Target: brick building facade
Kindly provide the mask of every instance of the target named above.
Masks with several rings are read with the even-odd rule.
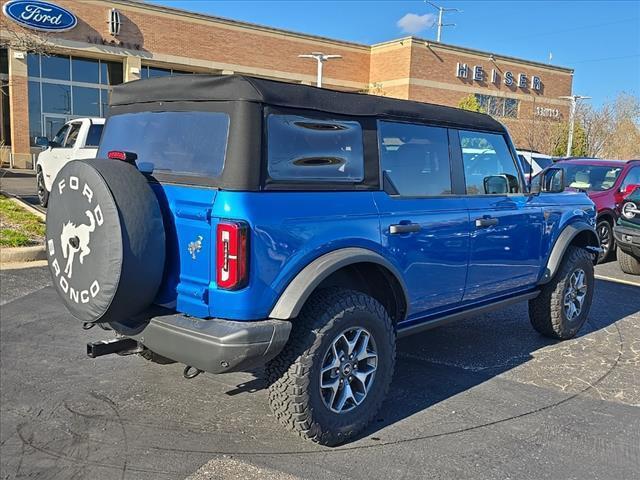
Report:
[[[365,45],[287,31],[127,0],[56,0],[51,2],[72,12],[77,18],[77,26],[65,32],[47,33],[24,29],[6,16],[0,16],[0,39],[14,45],[1,51],[0,72],[3,88],[1,116],[2,141],[12,153],[15,166],[29,166],[34,149],[31,141],[35,135],[53,135],[57,127],[66,120],[78,116],[104,116],[108,109],[108,92],[112,84],[149,77],[184,73],[245,74],[315,85],[316,62],[297,56],[318,51],[343,56],[324,65],[323,87],[455,106],[466,96],[474,94],[485,109],[508,126],[517,144],[526,148],[531,127],[561,120],[568,115],[568,102],[557,97],[572,94],[573,70],[471,49],[436,43],[411,36],[374,45]],[[23,36],[39,39],[46,56],[23,52],[14,40]],[[109,21],[113,9],[120,15],[120,32],[111,35]]]

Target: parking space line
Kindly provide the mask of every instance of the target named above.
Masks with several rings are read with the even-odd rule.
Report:
[[[637,282],[610,277],[596,274],[594,276],[596,279],[609,281],[622,284],[638,287],[640,287],[640,281],[638,282]]]

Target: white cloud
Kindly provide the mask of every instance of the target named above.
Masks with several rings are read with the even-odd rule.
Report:
[[[412,34],[416,34],[423,30],[432,27],[436,22],[436,16],[433,14],[418,15],[413,13],[408,13],[397,21],[397,26],[405,33]]]

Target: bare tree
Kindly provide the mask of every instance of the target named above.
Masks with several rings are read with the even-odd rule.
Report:
[[[2,30],[0,37],[0,48],[9,48],[13,50],[31,53],[45,54],[49,53],[51,49],[50,34],[46,32],[32,32],[13,23],[6,19],[0,18],[0,30]]]

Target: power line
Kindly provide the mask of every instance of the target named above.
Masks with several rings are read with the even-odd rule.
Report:
[[[580,26],[564,29],[546,32],[540,32],[535,34],[531,34],[522,36],[512,37],[508,37],[512,40],[516,40],[530,38],[539,38],[550,35],[554,35],[562,33],[585,29],[590,29],[595,28],[622,23],[632,22],[636,21],[640,21],[640,17],[632,17],[630,18],[617,20],[595,24]]]
[[[612,57],[607,57],[592,59],[582,60],[571,62],[572,64],[576,64],[594,62],[623,59],[640,57],[640,54],[633,54],[631,55],[620,56]]]

